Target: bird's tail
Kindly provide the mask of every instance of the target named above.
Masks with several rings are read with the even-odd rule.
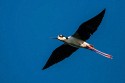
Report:
[[[91,50],[107,58],[112,59],[112,56],[106,53],[100,51],[94,48],[92,49]]]

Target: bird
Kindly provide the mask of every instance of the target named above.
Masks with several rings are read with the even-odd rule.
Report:
[[[112,59],[112,56],[109,54],[108,54],[96,49],[93,45],[88,43],[88,42],[85,41],[88,40],[98,28],[104,16],[106,9],[103,9],[100,13],[87,21],[82,23],[73,35],[66,37],[65,36],[61,34],[59,35],[55,38],[52,39],[56,39],[59,40],[63,42],[64,42],[61,46],[57,47],[52,53],[48,60],[42,69],[42,70],[46,69],[55,64],[65,59],[66,58],[70,57],[69,56],[80,48],[85,48],[95,52],[101,55],[110,59]]]

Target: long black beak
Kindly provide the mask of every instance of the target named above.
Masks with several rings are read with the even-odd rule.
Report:
[[[59,39],[57,38],[49,37],[52,39]]]

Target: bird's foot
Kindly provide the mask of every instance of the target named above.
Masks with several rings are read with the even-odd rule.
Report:
[[[104,56],[110,59],[113,59],[111,55],[107,54]]]

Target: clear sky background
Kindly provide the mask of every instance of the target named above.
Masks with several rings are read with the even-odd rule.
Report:
[[[125,83],[125,0],[0,0],[0,83]],[[73,54],[68,58],[44,71],[40,69],[44,66],[44,65],[54,49],[62,44],[62,42],[55,40],[50,39],[50,37],[55,37],[59,34],[62,34],[66,36],[72,35],[76,30],[81,23],[84,22],[93,17],[103,10],[106,7],[106,12],[103,20],[99,28],[94,34],[87,42],[92,44],[98,49],[104,52],[108,53],[112,55],[114,59],[112,60],[106,58],[86,49],[80,49]]]

